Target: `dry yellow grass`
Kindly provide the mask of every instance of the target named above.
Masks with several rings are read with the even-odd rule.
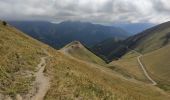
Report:
[[[170,99],[164,92],[153,86],[143,83],[137,81],[133,81],[125,78],[115,73],[109,69],[95,64],[91,64],[84,61],[77,60],[70,57],[35,40],[25,35],[21,32],[10,26],[2,26],[1,24],[0,29],[0,67],[0,94],[13,96],[11,98],[15,98],[16,94],[21,94],[21,96],[27,93],[31,87],[34,80],[35,80],[33,76],[28,73],[29,72],[34,73],[36,67],[39,62],[41,57],[45,55],[43,49],[48,49],[47,51],[52,55],[47,62],[46,68],[44,72],[50,76],[50,88],[46,96],[45,95],[45,100],[50,100],[63,99],[61,100],[79,99],[90,100],[88,99],[99,100],[103,99],[108,100],[164,100],[168,100]]]
[[[169,75],[170,77],[170,64],[169,60],[170,56],[169,49],[170,51],[170,46],[168,45],[160,49],[154,51],[150,53],[145,54],[141,59],[144,66],[145,66],[148,73],[158,84],[159,85],[156,85],[164,90],[166,90],[169,94],[170,90],[170,80]],[[115,66],[115,70],[117,68],[123,72],[126,73],[127,71],[129,77],[130,76],[135,76],[136,79],[146,82],[148,82],[148,78],[147,80],[143,73],[143,72],[139,66],[138,62],[137,61],[137,56],[139,56],[138,54],[134,54],[134,52],[130,52],[122,57],[121,59],[117,61],[113,61],[110,65],[111,66]]]
[[[66,53],[67,53],[72,56],[78,59],[83,60],[88,62],[92,62],[97,64],[104,65],[105,63],[103,60],[94,54],[86,48],[78,41],[74,41],[72,42],[64,47],[65,48],[60,49],[62,50]]]
[[[137,60],[137,58],[139,55],[134,52],[129,52],[120,59],[116,61],[114,61],[109,64],[110,68],[112,68],[114,70],[119,69],[118,73],[119,72],[122,72],[120,73],[124,74],[129,77],[134,78],[141,81],[145,82],[149,82],[147,78],[145,76]]]
[[[24,34],[13,27],[8,25],[6,26],[4,26],[0,21],[0,94],[2,94],[14,96],[18,93],[22,94],[27,93],[30,88],[32,83],[34,79],[34,76],[30,75],[31,73],[35,71],[35,69],[40,59],[38,58],[44,55],[43,54],[43,53],[41,49],[40,49],[42,44],[35,40],[25,35]]]
[[[79,99],[88,100],[90,99],[95,100],[99,100],[103,99],[110,100],[120,100],[118,99],[125,100],[159,100],[163,98],[164,100],[169,99],[166,95],[162,94],[162,91],[153,86],[149,85],[139,82],[134,82],[121,77],[113,72],[111,70],[104,67],[102,68],[97,66],[96,68],[95,64],[91,64],[74,59],[60,52],[55,52],[57,51],[49,49],[51,50],[48,51],[55,56],[49,60],[47,69],[46,69],[48,74],[53,77],[51,81],[51,87],[46,96],[45,100],[54,100],[58,99],[71,100]]]
[[[169,50],[170,52],[170,46],[165,46],[167,47],[164,47],[160,49],[153,52],[147,54],[142,57],[142,60],[146,67],[150,75],[158,82],[158,86],[168,91],[169,93],[170,91],[170,76],[169,78],[170,74],[170,63],[169,58],[170,60],[170,55]]]
[[[161,24],[157,26],[146,31],[145,30],[143,35],[141,34],[137,35],[137,36],[132,38],[132,40],[133,40],[137,39],[136,44],[134,49],[144,54],[151,52],[160,48],[170,43],[169,38],[170,27],[168,26],[170,26],[170,22],[166,22],[166,23]],[[140,37],[142,38],[139,38]]]

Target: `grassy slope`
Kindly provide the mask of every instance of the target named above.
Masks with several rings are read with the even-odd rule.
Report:
[[[105,59],[109,62],[113,60],[121,57],[125,54],[131,49],[136,50],[144,54],[155,50],[160,48],[170,43],[170,22],[166,22],[166,23],[161,24],[144,31],[140,33],[130,37],[123,41],[115,42],[113,38],[112,40],[109,39],[102,42],[93,47],[92,50]],[[128,49],[129,47],[130,49]]]
[[[109,65],[111,69],[112,67],[112,69],[118,71],[115,69],[119,69],[118,72],[122,72],[121,73],[128,76],[129,77],[134,78],[138,80],[145,81],[143,82],[148,82],[148,79],[145,77],[143,72],[139,65],[138,60],[137,62],[137,58],[139,55],[133,52],[129,52],[120,59],[116,61],[112,61]]]
[[[133,44],[129,47],[132,48],[142,53],[147,53],[153,51],[162,47],[168,44],[169,44],[170,36],[170,22],[165,22],[167,23],[164,23],[154,27],[142,32],[142,33],[136,35],[131,37],[124,42],[128,42],[126,43],[130,42]]]
[[[40,48],[41,48],[41,44],[36,41],[25,35],[21,32],[17,30],[11,26],[6,26],[2,25],[2,22],[0,22],[0,93],[13,96],[17,93],[23,94],[24,93],[28,92],[29,89],[34,78],[31,74],[31,76],[27,76],[30,75],[25,73],[36,71],[35,70],[35,69],[40,59],[40,56],[43,56],[43,53]]]
[[[76,58],[90,62],[91,62],[99,64],[104,64],[104,61],[100,58],[98,57],[90,51],[83,46],[80,42],[76,41],[72,42],[64,47],[62,50],[65,50],[67,53]]]
[[[110,100],[157,100],[164,99],[164,100],[168,99],[168,98],[153,86],[145,84],[138,82],[132,82],[125,79],[115,74],[109,69],[103,67],[103,68],[84,62],[82,62],[79,60],[77,60],[65,55],[61,52],[56,52],[55,50],[53,51],[48,51],[54,55],[54,58],[49,59],[49,64],[47,68],[47,71],[53,78],[51,82],[51,87],[47,94],[45,99],[48,100],[62,99],[67,100],[72,100],[79,99],[90,100],[88,99],[97,100],[103,99]]]
[[[140,34],[133,36],[126,40],[127,44],[131,42],[132,42],[131,46],[128,47],[130,48],[140,52],[144,54],[143,61],[143,62],[146,66],[151,75],[152,78],[153,76],[155,80],[159,81],[159,87],[160,87],[166,90],[170,90],[169,75],[170,75],[169,66],[170,65],[168,62],[169,56],[168,52],[169,48],[164,46],[169,45],[170,37],[170,22],[166,22],[166,23],[161,24],[145,31]],[[145,76],[144,76],[142,71],[137,62],[137,56],[140,56],[137,54],[135,54],[131,49],[130,52],[126,53],[120,60],[112,62],[111,64],[114,66],[117,66],[123,72],[129,73],[131,76],[135,76],[137,80],[138,79],[141,80],[146,81]],[[159,49],[161,50],[156,50]]]
[[[170,52],[170,46],[168,45],[160,49],[154,51],[150,53],[145,54],[142,58],[142,61],[148,71],[148,72],[154,80],[158,83],[158,87],[159,87],[167,91],[168,92],[170,92],[170,77],[169,79],[170,73],[170,64],[169,60],[170,56],[169,50]],[[129,76],[135,76],[136,79],[141,80],[147,82],[147,80],[145,76],[144,77],[143,72],[139,66],[138,62],[136,57],[140,55],[135,54],[134,56],[134,53],[130,52],[130,53],[123,56],[122,59],[121,59],[117,61],[113,61],[110,65],[115,66],[117,66],[117,68],[121,69],[121,72],[128,73]]]
[[[152,86],[138,82],[132,82],[119,76],[118,76],[108,69],[103,68],[84,62],[80,62],[79,60],[73,59],[51,48],[48,48],[49,53],[54,56],[49,59],[47,64],[46,71],[51,77],[51,86],[45,98],[46,100],[67,99],[83,98],[84,99],[99,99],[104,98],[102,99],[120,100],[118,99],[127,100],[159,100],[161,99],[166,100],[170,99],[165,95],[158,89]],[[26,72],[34,72],[36,67],[40,60],[40,57],[44,56],[43,49],[48,49],[45,45],[38,42],[24,35],[24,34],[10,26],[6,26],[0,25],[0,53],[1,51],[0,58],[0,93],[6,95],[15,96],[17,93],[22,95],[27,93],[30,88],[34,78],[33,76]]]
[[[170,92],[170,76],[169,78],[170,74],[170,63],[169,58],[170,60],[170,55],[169,50],[170,52],[170,46],[166,46],[166,47],[160,49],[153,52],[149,53],[145,55],[144,56],[142,59],[142,60],[146,67],[149,71],[149,72],[155,80],[159,83],[158,86]]]

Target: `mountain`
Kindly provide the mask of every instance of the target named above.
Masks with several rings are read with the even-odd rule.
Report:
[[[85,61],[92,62],[98,64],[102,64],[100,65],[104,64],[104,61],[100,58],[94,54],[90,51],[89,50],[89,49],[84,46],[78,41],[74,41],[68,44],[63,48],[61,49],[63,52],[68,54],[78,59],[84,60]]]
[[[137,34],[152,27],[156,25],[155,24],[149,23],[117,23],[113,24],[113,26],[119,27],[123,29],[132,34],[132,35]]]
[[[89,47],[90,47],[108,38],[112,37],[120,39],[124,39],[128,37],[129,35],[130,34],[122,29],[116,27],[106,26],[95,24],[84,22],[79,22],[67,21],[56,24],[48,22],[34,21],[9,21],[9,23],[31,36],[52,46],[56,48],[60,48],[69,43],[75,40],[77,40]]]
[[[170,69],[168,60],[170,57],[169,49],[170,51],[169,42],[170,22],[166,22],[149,29],[131,37],[126,40],[122,43],[122,48],[126,48],[127,49],[118,61],[114,61],[110,63],[110,66],[118,66],[114,69],[118,68],[122,71],[128,73],[128,75],[137,79],[140,80],[147,82],[152,79],[153,80],[157,83],[157,86],[163,89],[169,93],[170,91],[170,79],[169,77],[170,73]],[[144,66],[146,70],[146,71],[151,79],[146,77],[149,77],[141,71],[141,66]]]
[[[151,28],[142,32],[141,33],[131,37],[126,40],[125,41],[126,45],[130,48],[134,49],[142,53],[147,53],[153,51],[162,47],[164,47],[164,46],[169,44],[170,34],[170,22],[166,22]]]
[[[106,56],[108,55],[103,55],[110,61],[116,58],[119,58],[128,52],[128,51],[135,50],[143,54],[156,50],[169,44],[170,34],[170,22],[166,22],[159,25],[155,26],[140,33],[130,37],[125,40],[121,42],[118,41],[119,43],[115,45],[114,46],[115,42],[111,42],[113,45],[113,46],[110,47],[110,52],[108,49],[108,53],[113,56],[111,57]],[[102,48],[103,48],[100,52],[100,49],[99,49],[95,51],[94,49],[99,47],[91,47],[93,51],[98,53],[106,51],[105,50],[105,45],[107,46],[107,43],[104,43],[106,44],[100,46]],[[100,43],[98,44],[100,45]]]
[[[128,100],[126,99],[134,100],[168,100],[170,99],[166,93],[160,89],[156,87],[149,84],[144,83],[137,80],[126,78],[107,68],[104,65],[102,66],[95,63],[85,61],[76,57],[67,54],[59,50],[54,49],[49,46],[42,43],[30,37],[8,24],[4,24],[4,22],[0,21],[0,68],[0,99],[3,100],[41,100],[70,99],[93,99],[122,100]]]
[[[95,45],[91,48],[90,49],[96,54],[102,58],[107,62],[109,62],[113,60],[114,59],[118,59],[119,56],[123,54],[120,53],[116,53],[122,51],[123,53],[124,49],[125,48],[121,48],[120,44],[123,42],[121,40],[117,40],[114,38],[110,38],[108,39],[107,39]]]

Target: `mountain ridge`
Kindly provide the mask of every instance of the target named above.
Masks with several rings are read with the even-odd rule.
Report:
[[[169,44],[170,36],[170,22],[166,22],[161,24],[160,24],[144,31],[138,34],[131,36],[128,38],[124,40],[119,43],[119,40],[118,42],[114,42],[109,43],[114,45],[114,46],[113,47],[109,47],[110,49],[110,55],[112,55],[112,57],[110,57],[104,54],[105,57],[110,61],[114,59],[119,58],[126,54],[127,53],[132,50],[135,50],[143,54],[156,50],[165,46],[168,44]],[[102,54],[102,51],[105,51],[104,44],[103,46],[99,44],[101,46],[97,47],[92,47],[92,49],[94,52],[98,52]],[[96,48],[100,48],[104,49],[100,51],[94,49]],[[115,45],[113,44],[117,44]]]
[[[31,36],[52,46],[56,48],[61,48],[67,44],[75,40],[77,40],[81,42],[87,46],[90,47],[108,38],[113,37],[120,39],[125,39],[130,34],[122,29],[116,27],[99,25],[100,24],[94,24],[87,22],[82,22],[66,21],[59,23],[55,24],[57,23],[44,22],[38,21],[39,22],[33,21],[34,22],[26,21],[25,22],[23,21],[17,22],[13,21],[9,21],[9,23]]]
[[[103,65],[105,63],[104,60],[103,60],[96,55],[92,52],[85,46],[78,41],[74,41],[70,43],[63,47],[61,50],[62,51],[65,53],[66,53],[78,59],[79,59],[90,62]]]

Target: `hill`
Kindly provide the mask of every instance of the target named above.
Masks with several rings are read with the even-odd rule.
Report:
[[[147,72],[154,81],[157,82],[157,86],[165,90],[169,93],[170,91],[170,86],[169,88],[170,82],[170,77],[169,79],[170,69],[169,67],[170,63],[169,64],[168,60],[170,57],[169,53],[170,47],[169,45],[167,45],[157,50],[147,53],[142,56],[141,57],[141,61],[143,65],[146,69]],[[149,81],[142,70],[140,65],[138,61],[139,54],[133,51],[130,51],[129,53],[125,55],[120,59],[118,61],[114,61],[109,64],[110,66],[113,70],[118,69],[124,74],[134,78],[148,83]],[[112,67],[115,66],[117,67]]]
[[[116,42],[115,41],[111,41],[111,43],[109,40],[103,41],[106,43],[100,43],[97,45],[101,45],[99,47],[97,46],[92,47],[92,50],[102,55],[102,54],[106,49],[110,55],[113,55],[110,57],[104,54],[105,58],[106,58],[110,61],[114,59],[119,58],[128,53],[129,51],[134,50],[135,50],[143,54],[148,53],[163,47],[169,44],[170,34],[170,22],[166,22],[159,25],[155,26],[140,33],[130,37],[125,40]],[[109,46],[111,44],[114,46],[107,47],[107,42]],[[101,50],[96,48],[102,48]],[[104,44],[102,45],[99,44]],[[95,50],[96,49],[98,50]]]
[[[131,37],[126,40],[125,41],[126,44],[129,48],[134,49],[142,53],[147,53],[155,50],[165,46],[165,45],[169,44],[170,35],[169,31],[170,33],[170,22],[166,22],[151,28],[145,31],[143,31],[143,32]]]
[[[80,59],[86,61],[87,61],[98,64],[104,64],[104,61],[100,58],[94,54],[85,47],[78,41],[73,41],[75,42],[72,42],[64,47],[64,48],[61,49],[63,52],[68,54],[78,59]]]
[[[169,54],[170,46],[168,45],[162,48],[146,54],[142,57],[142,60],[146,67],[149,71],[149,74],[158,82],[158,86],[161,88],[163,88],[163,89],[168,91],[170,93],[170,67],[169,68],[170,63],[168,59],[170,58],[170,52]]]
[[[137,35],[131,37],[124,41],[124,49],[127,45],[128,46],[127,50],[123,56],[117,61],[113,61],[111,64],[111,66],[118,66],[115,68],[119,68],[122,71],[126,73],[128,73],[128,75],[142,81],[147,82],[149,82],[146,80],[148,80],[146,76],[142,70],[140,65],[139,60],[146,69],[147,72],[151,78],[157,82],[157,86],[167,91],[168,93],[170,90],[169,84],[170,86],[169,80],[170,80],[168,76],[169,76],[170,72],[169,63],[167,60],[170,58],[169,53],[169,40],[170,22],[166,22],[166,23],[161,24],[145,31]]]
[[[130,34],[122,29],[115,27],[99,25],[100,24],[95,24],[84,22],[80,22],[66,21],[56,24],[58,23],[54,23],[39,21],[9,21],[12,25],[21,30],[29,35],[54,47],[55,48],[61,48],[67,44],[75,40],[77,40],[89,47],[90,47],[108,38],[113,37],[120,39],[124,39],[128,37],[129,35]]]
[[[154,86],[135,80],[128,79],[107,68],[100,65],[81,60],[69,56],[61,51],[58,51],[38,41],[31,38],[13,27],[9,25],[4,25],[0,21],[0,52],[2,52],[0,55],[0,99],[5,100],[15,99],[22,100],[28,100],[32,99],[35,100],[39,100],[43,99],[45,100],[66,99],[64,100],[73,99],[96,99],[119,100],[128,100],[126,99],[135,100],[158,100],[162,99],[165,100],[169,100],[168,95],[161,90]]]

